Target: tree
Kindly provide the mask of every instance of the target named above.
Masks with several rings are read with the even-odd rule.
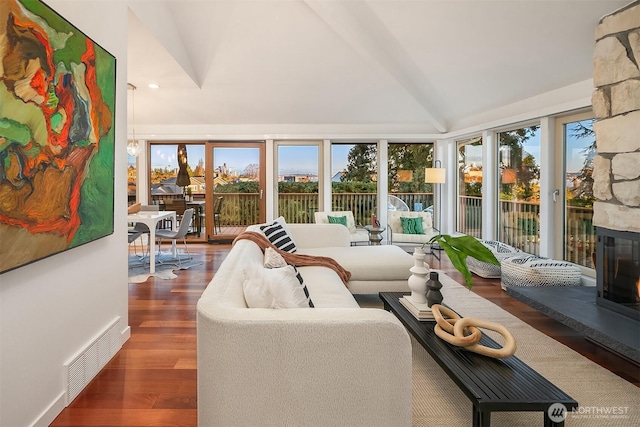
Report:
[[[518,177],[519,185],[517,190],[518,198],[524,200],[538,199],[539,194],[539,190],[533,185],[538,182],[540,177],[540,169],[532,155],[527,153],[522,160],[520,172],[515,175]]]
[[[376,144],[356,144],[349,152],[347,158],[347,164],[345,172],[340,178],[342,182],[348,181],[371,182],[377,171]]]
[[[200,159],[197,165],[190,176],[205,176],[205,172],[204,163],[203,159]]]
[[[595,199],[593,192],[593,160],[597,153],[597,145],[593,129],[594,119],[574,123],[571,129],[573,136],[579,139],[592,139],[591,143],[583,152],[585,159],[582,167],[576,181],[577,185],[569,191],[571,198],[570,204],[577,206],[592,206]]]
[[[410,144],[390,144],[388,150],[389,170],[389,190],[397,192],[422,192],[426,191],[424,180],[424,168],[432,166],[433,160],[433,144],[423,144],[414,143]],[[412,171],[412,180],[409,182],[400,182],[398,171],[407,170]]]
[[[532,181],[539,179],[540,170],[533,156],[529,153],[525,152],[524,145],[528,140],[536,134],[539,129],[539,125],[537,125],[499,133],[500,159],[499,158],[501,170],[510,169],[514,169],[516,181],[515,184],[507,183],[502,184],[500,199],[511,199],[514,194],[525,200],[536,199],[539,197],[539,192]]]

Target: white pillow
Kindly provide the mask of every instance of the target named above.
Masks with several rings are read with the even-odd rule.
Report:
[[[308,300],[298,280],[293,266],[289,266],[271,269],[256,267],[250,267],[244,271],[245,277],[243,285],[245,300],[249,308],[309,308]]]
[[[275,268],[284,267],[288,265],[284,258],[277,251],[271,247],[266,247],[264,255],[264,268]]]

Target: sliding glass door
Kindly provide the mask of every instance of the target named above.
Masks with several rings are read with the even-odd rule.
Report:
[[[207,147],[207,166],[207,182],[212,183],[211,190],[206,193],[206,221],[207,237],[210,242],[222,240],[229,241],[245,230],[247,226],[265,221],[265,195],[264,191],[265,173],[265,148],[263,142],[208,142]]]
[[[556,177],[558,191],[556,195],[556,216],[563,227],[562,239],[557,239],[556,253],[562,254],[563,259],[590,269],[594,269],[592,254],[595,250],[595,229],[593,225],[593,203],[595,199],[593,192],[593,160],[597,151],[595,135],[593,128],[594,120],[591,113],[560,118],[557,128],[562,135],[557,135],[557,139],[562,142],[559,157],[563,159],[563,164]]]

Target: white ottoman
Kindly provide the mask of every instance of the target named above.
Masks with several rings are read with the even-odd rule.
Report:
[[[502,290],[508,286],[581,286],[581,270],[577,265],[569,262],[550,259],[524,253],[522,254],[506,258],[501,261],[501,268],[502,272],[501,283]]]
[[[501,278],[501,266],[485,262],[482,262],[470,256],[467,259],[467,266],[470,271],[483,278]],[[521,253],[521,251],[511,246],[498,241],[486,240],[479,240],[483,245],[489,249],[500,262],[506,258]]]

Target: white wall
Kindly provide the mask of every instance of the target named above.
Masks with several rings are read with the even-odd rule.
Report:
[[[123,339],[128,338],[128,290],[127,277],[126,200],[126,66],[127,10],[125,2],[107,2],[47,0],[48,4],[117,58],[116,133],[115,187],[115,234],[102,239],[0,275],[0,426],[48,425],[65,405],[64,372],[63,365],[83,349],[108,325],[119,316]]]

